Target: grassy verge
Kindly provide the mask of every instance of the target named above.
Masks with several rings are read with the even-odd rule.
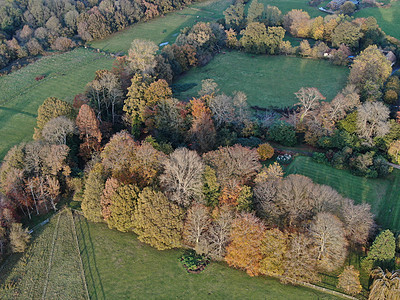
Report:
[[[151,40],[158,44],[166,42],[173,43],[181,29],[193,25],[198,22],[209,22],[224,18],[223,12],[228,6],[232,4],[233,0],[213,0],[196,3],[184,9],[169,13],[165,16],[156,18],[148,21],[139,23],[112,35],[105,39],[91,42],[90,45],[95,48],[99,48],[106,51],[127,53],[130,47],[131,43],[134,39],[144,39]]]
[[[201,80],[211,78],[217,82],[221,91],[229,94],[237,90],[241,90],[247,94],[249,105],[256,105],[262,107],[266,107],[270,106],[279,107],[291,106],[297,102],[297,100],[294,94],[302,87],[317,87],[327,99],[329,102],[345,85],[348,74],[348,68],[335,66],[324,60],[319,60],[305,59],[294,57],[276,56],[254,55],[234,51],[217,55],[210,63],[203,67],[192,69],[175,82],[175,86],[180,88],[181,92],[175,95],[183,100],[196,96],[201,87]],[[185,90],[185,86],[189,89]]]
[[[0,84],[1,88],[0,97],[0,161],[4,157],[8,150],[13,146],[23,141],[28,141],[32,139],[33,129],[36,123],[37,109],[47,97],[54,96],[64,100],[71,101],[75,95],[84,91],[86,84],[94,78],[94,72],[99,69],[111,68],[113,61],[110,57],[81,48],[63,54],[44,57],[34,63],[27,66],[6,76],[0,77]],[[34,79],[40,75],[47,75],[43,80],[37,81]]]
[[[13,255],[1,266],[0,275],[0,299],[85,299],[85,293],[81,269],[80,270],[78,252],[76,248],[76,243],[72,234],[72,219],[66,210],[52,217],[49,223],[39,228],[34,232],[32,237],[33,241],[28,250],[22,255]],[[53,254],[51,266],[49,270],[49,257]],[[46,285],[46,292],[44,292]]]
[[[305,288],[281,284],[274,279],[259,277],[252,278],[241,271],[230,268],[223,263],[213,263],[207,267],[205,271],[199,274],[188,274],[178,260],[183,250],[159,251],[139,242],[132,233],[122,233],[108,229],[106,225],[87,222],[83,217],[77,216],[77,228],[87,281],[91,298],[98,299],[201,299],[209,298],[214,299],[338,299],[333,296]]]
[[[316,183],[328,185],[335,189],[344,196],[353,199],[357,203],[369,203],[373,212],[376,217],[377,223],[384,228],[389,228],[394,231],[400,230],[400,195],[398,192],[400,189],[400,174],[399,170],[394,170],[392,174],[387,178],[383,179],[369,179],[352,175],[347,170],[339,170],[329,166],[317,163],[308,157],[299,156],[289,165],[286,171],[287,174],[301,174],[309,177]]]

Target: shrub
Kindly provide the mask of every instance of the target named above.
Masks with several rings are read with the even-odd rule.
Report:
[[[210,260],[206,257],[203,255],[198,254],[193,250],[188,250],[184,252],[184,253],[180,258],[180,260],[186,269],[189,273],[198,273],[204,270],[207,265],[209,264]]]
[[[386,91],[384,95],[384,102],[388,104],[394,104],[396,103],[398,99],[398,95],[397,92],[391,89],[390,89]]]
[[[269,132],[269,137],[271,140],[279,143],[286,146],[293,146],[297,144],[297,140],[295,130],[293,126],[287,123],[282,121],[278,121],[273,124],[270,128],[268,134]]]
[[[274,149],[270,144],[266,143],[265,143],[258,146],[257,151],[260,157],[260,160],[263,161],[267,160],[273,157],[274,153]]]

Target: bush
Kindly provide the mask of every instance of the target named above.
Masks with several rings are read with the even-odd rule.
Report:
[[[274,153],[274,149],[270,144],[266,143],[259,145],[257,149],[258,154],[259,154],[261,162],[262,161],[264,161],[273,157]]]
[[[286,146],[294,146],[297,144],[297,140],[295,130],[293,126],[287,123],[282,121],[278,121],[273,124],[270,128],[268,133],[269,135],[269,139],[276,142]]]
[[[198,254],[193,250],[188,250],[184,252],[185,253],[181,256],[180,260],[186,269],[189,273],[198,273],[204,270],[207,265],[209,264],[210,260],[206,257],[203,255]]]
[[[384,102],[388,104],[395,104],[397,102],[398,98],[398,94],[394,90],[390,89],[386,91],[384,95]]]
[[[318,163],[324,164],[328,164],[329,162],[325,154],[323,153],[318,152],[314,152],[312,156],[313,159]]]

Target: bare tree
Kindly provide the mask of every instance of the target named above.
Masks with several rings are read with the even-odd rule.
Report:
[[[321,94],[317,88],[306,88],[302,87],[299,91],[295,93],[295,94],[299,101],[296,105],[300,105],[302,110],[300,118],[300,122],[302,122],[304,117],[312,110],[316,108],[320,105],[320,101],[325,99],[325,97]]]
[[[236,119],[235,117],[236,121],[239,125],[244,125],[250,122],[251,115],[247,101],[247,97],[245,93],[240,91],[236,91],[238,92],[234,92],[233,103],[235,109]]]
[[[206,79],[202,80],[202,86],[200,91],[198,92],[199,96],[203,96],[208,95],[212,96],[218,92],[219,91],[218,86],[218,84],[212,79]]]
[[[44,139],[50,143],[59,144],[66,144],[67,136],[74,133],[76,129],[76,127],[73,121],[63,116],[61,116],[51,120],[47,122],[42,131],[42,135]]]
[[[138,70],[144,73],[151,74],[156,66],[156,60],[155,56],[158,49],[158,46],[152,41],[136,39],[132,42],[131,47],[129,50],[128,57],[129,65],[132,70]]]
[[[364,245],[367,241],[374,227],[373,215],[371,212],[369,204],[365,203],[359,205],[355,205],[351,199],[344,199],[342,205],[342,215],[345,227],[346,235],[350,242],[356,245]]]
[[[219,126],[225,123],[231,123],[235,118],[235,110],[233,105],[233,101],[231,97],[224,94],[210,98],[209,103],[208,103],[212,113],[213,117],[217,124]]]
[[[373,102],[366,102],[358,108],[357,113],[357,132],[359,137],[365,139],[369,144],[373,144],[373,137],[381,137],[385,135],[389,132],[390,127],[388,122],[389,114],[389,110],[384,104],[380,102],[375,101]]]
[[[317,214],[309,229],[311,237],[312,237],[315,244],[318,247],[317,256],[318,263],[321,268],[328,271],[332,271],[340,267],[343,263],[347,255],[347,247],[348,243],[345,237],[345,231],[342,222],[334,215],[330,213],[322,212]]]
[[[202,195],[203,182],[202,181],[202,176],[204,169],[204,164],[197,152],[189,150],[185,148],[179,148],[174,151],[164,163],[164,172],[160,177],[161,184],[170,199],[175,202],[184,207],[188,207],[192,201],[201,199]]]
[[[184,242],[190,246],[194,247],[197,252],[201,254],[205,252],[203,248],[202,250],[201,243],[204,240],[211,222],[207,207],[203,205],[199,204],[194,204],[188,211],[184,227],[183,236]]]

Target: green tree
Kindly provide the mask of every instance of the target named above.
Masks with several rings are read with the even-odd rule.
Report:
[[[244,17],[244,12],[245,6],[242,2],[238,1],[235,5],[232,5],[225,10],[223,14],[224,14],[225,18],[225,22],[228,28],[232,28],[237,32],[239,32],[242,28],[243,27],[245,22]]]
[[[93,167],[89,174],[87,179],[85,183],[85,188],[81,205],[84,216],[89,220],[95,222],[102,222],[102,209],[100,200],[102,195],[106,179],[104,169],[100,163],[96,163]]]
[[[286,146],[293,146],[297,144],[297,140],[295,130],[293,126],[285,122],[281,121],[277,122],[275,122],[269,129],[268,133],[269,137],[271,140],[279,143]]]
[[[349,47],[353,49],[357,49],[359,46],[359,41],[362,36],[362,34],[359,26],[351,22],[346,21],[341,23],[335,28],[335,29],[332,35],[332,43],[334,47],[338,47],[342,44],[344,44]]]
[[[256,0],[252,1],[249,7],[247,14],[247,21],[248,23],[255,22],[259,22],[263,21],[264,17],[264,5]]]
[[[38,110],[37,123],[35,129],[34,136],[33,136],[36,140],[42,138],[41,133],[43,129],[47,122],[54,118],[61,116],[65,116],[68,118],[73,118],[73,109],[72,105],[64,101],[54,97],[48,97],[44,102],[39,108]]]
[[[205,202],[207,206],[214,208],[214,207],[218,206],[219,202],[219,197],[221,193],[220,190],[220,186],[217,180],[216,173],[211,167],[207,166],[206,166],[204,170],[203,177],[204,182],[203,193],[205,198]]]
[[[153,190],[152,188],[147,187],[140,193],[136,209],[133,215],[134,231],[138,236],[139,240],[152,246],[160,250],[162,250],[180,247],[182,243],[181,238],[183,230],[183,223],[184,211],[177,205],[169,201],[165,195],[161,192]]]
[[[363,267],[368,270],[371,270],[373,266],[387,266],[391,264],[393,259],[394,259],[396,247],[395,238],[393,234],[390,230],[385,230],[378,235],[373,243],[367,256],[362,263]]]
[[[125,232],[129,231],[133,229],[133,223],[132,216],[134,213],[139,191],[138,187],[134,185],[122,185],[114,192],[111,198],[110,215],[107,219],[107,223],[110,228],[115,228],[120,231]]]

